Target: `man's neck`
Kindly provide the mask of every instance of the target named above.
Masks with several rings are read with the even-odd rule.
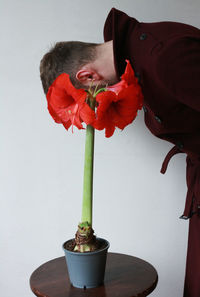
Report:
[[[113,42],[112,40],[97,46],[97,57],[93,64],[96,69],[98,69],[98,73],[106,80],[108,80],[115,83],[117,82],[117,78],[114,64],[113,47]]]

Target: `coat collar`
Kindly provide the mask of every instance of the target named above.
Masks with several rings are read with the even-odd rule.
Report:
[[[126,66],[126,64],[125,60],[130,58],[129,57],[128,51],[129,47],[128,45],[130,40],[129,37],[131,32],[132,33],[135,28],[139,23],[136,19],[130,17],[126,14],[125,13],[114,8],[112,8],[106,20],[104,27],[104,38],[105,42],[112,40],[113,40],[113,46],[114,58],[115,68],[117,75],[118,79],[120,79],[120,77],[123,73]]]

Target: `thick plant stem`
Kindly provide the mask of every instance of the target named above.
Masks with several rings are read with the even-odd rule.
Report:
[[[86,131],[85,146],[85,158],[84,171],[83,192],[82,213],[82,222],[88,222],[91,227],[92,227],[92,213],[93,183],[93,168],[94,148],[94,129],[91,125],[87,125]]]

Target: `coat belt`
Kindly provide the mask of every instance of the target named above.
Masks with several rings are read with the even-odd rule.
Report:
[[[194,213],[198,213],[200,216],[200,157],[198,156],[193,156],[187,155],[187,183],[188,189],[186,197],[185,208],[183,214],[180,218],[185,219],[187,219],[191,217]],[[168,165],[169,162],[174,155],[180,153],[185,153],[176,146],[174,146],[168,153],[165,158],[160,172],[163,174],[166,172]]]

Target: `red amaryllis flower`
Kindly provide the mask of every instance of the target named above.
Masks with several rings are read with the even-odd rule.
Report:
[[[100,93],[96,96],[96,100],[98,104],[96,115],[96,119],[93,125],[96,129],[101,130],[105,128],[105,133],[106,137],[112,136],[114,132],[116,127],[123,129],[134,120],[137,114],[138,109],[142,108],[143,97],[140,85],[139,85],[129,61],[127,61],[127,65],[124,73],[121,78],[121,81],[115,85],[108,87],[108,91]]]
[[[126,81],[125,80],[121,80],[120,82],[114,85],[110,86],[109,85],[106,89],[109,91],[111,91],[117,94],[123,89],[128,87],[128,85]]]
[[[67,130],[72,124],[72,130],[74,125],[79,129],[83,129],[82,122],[85,122],[87,125],[92,123],[96,117],[94,112],[85,101],[86,101],[87,95],[86,91],[83,89],[77,89],[73,86],[71,82],[68,74],[64,73],[59,75],[50,87],[47,94],[48,109],[55,122],[63,124]]]
[[[126,66],[124,74],[121,76],[121,80],[127,81],[126,82],[128,85],[135,84],[137,85],[138,84],[138,80],[135,75],[134,70],[133,70],[129,60],[126,60],[127,65]]]

